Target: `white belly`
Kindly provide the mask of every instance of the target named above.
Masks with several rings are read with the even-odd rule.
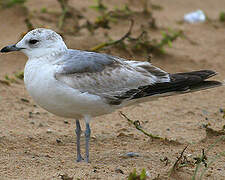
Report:
[[[74,89],[59,81],[55,79],[54,74],[55,69],[54,69],[53,65],[47,64],[35,63],[28,61],[25,68],[24,73],[24,79],[25,85],[29,93],[38,105],[50,112],[56,115],[69,118],[82,118],[84,115],[97,116],[112,112],[114,110],[109,105],[105,104],[103,100],[99,96],[93,95],[86,93],[82,93],[76,89]]]

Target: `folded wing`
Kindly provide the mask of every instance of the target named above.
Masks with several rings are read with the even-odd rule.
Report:
[[[92,52],[78,51],[71,50],[59,63],[62,68],[55,74],[55,78],[73,88],[77,89],[81,92],[97,95],[101,97],[106,100],[109,104],[120,104],[122,101],[131,99],[136,95],[134,94],[140,93],[141,89],[138,87],[149,86],[159,83],[169,82],[170,78],[168,73],[160,69],[153,66],[147,62],[127,61],[123,59],[116,57]]]

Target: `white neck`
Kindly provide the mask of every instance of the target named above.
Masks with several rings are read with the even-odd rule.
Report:
[[[30,60],[35,61],[45,61],[47,63],[53,63],[57,61],[61,58],[61,56],[65,54],[67,50],[66,48],[62,49],[58,49],[54,50],[50,49],[50,50],[44,52],[43,50],[41,54],[40,54],[40,53],[36,53],[40,55],[37,56],[36,54],[32,53],[31,54],[27,53],[26,54],[28,57],[29,62]]]

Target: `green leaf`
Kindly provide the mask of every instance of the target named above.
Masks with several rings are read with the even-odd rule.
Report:
[[[147,176],[146,178],[146,171],[147,170],[143,169],[140,175],[140,180],[146,180]]]
[[[172,41],[170,40],[168,40],[168,45],[171,49],[172,47]]]
[[[17,4],[23,4],[27,1],[25,0],[3,0],[5,1],[1,0],[0,0],[0,4],[2,7],[9,8]]]
[[[167,33],[163,31],[161,33],[164,39],[165,38],[167,37]]]
[[[44,8],[41,8],[41,13],[46,13],[47,12],[47,8],[46,7],[42,7]]]
[[[24,79],[24,72],[23,71],[15,73],[15,77],[22,80]]]
[[[129,180],[136,180],[137,176],[136,171],[136,169],[134,169],[133,172],[130,173],[128,179]]]
[[[219,17],[219,21],[224,22],[225,22],[225,12],[220,12]]]

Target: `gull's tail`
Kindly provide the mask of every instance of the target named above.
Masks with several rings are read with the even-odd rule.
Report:
[[[171,80],[170,85],[176,87],[177,85],[177,90],[175,87],[175,91],[179,91],[183,92],[184,91],[191,92],[196,91],[213,88],[216,87],[223,85],[224,84],[218,81],[211,81],[207,80],[207,79],[216,75],[217,73],[213,71],[209,70],[202,70],[200,71],[196,71],[184,73],[180,73],[172,74],[170,76]]]
[[[131,99],[136,99],[143,98],[151,96],[156,97],[162,97],[174,95],[178,94],[182,94],[192,92],[203,90],[220,86],[225,84],[218,81],[208,81],[207,79],[217,74],[216,73],[216,72],[209,70],[202,70],[200,71],[195,71],[191,72],[183,73],[170,74],[170,82],[157,83],[152,85],[144,86],[138,88],[139,91],[134,94],[133,95]]]

